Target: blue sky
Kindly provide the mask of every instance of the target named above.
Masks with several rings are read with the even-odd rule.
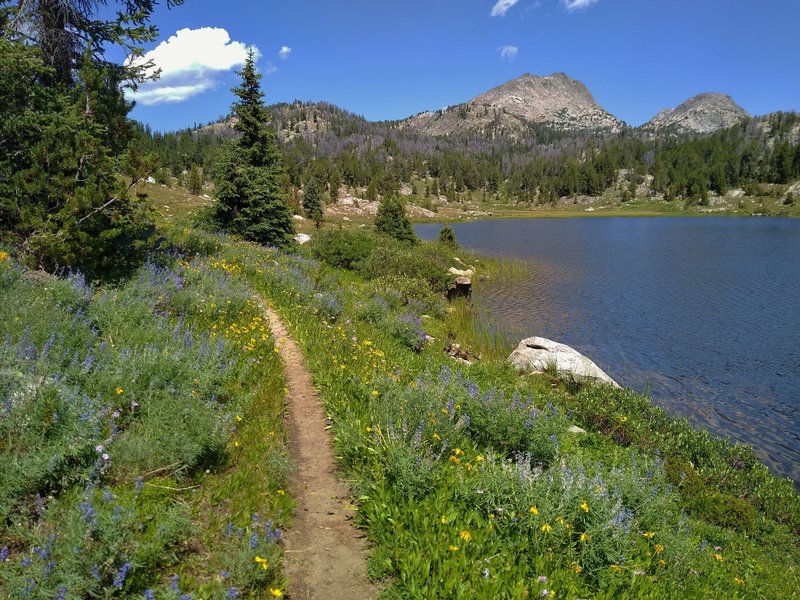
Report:
[[[800,110],[800,62],[796,31],[800,21],[800,0],[406,0],[402,1],[332,0],[186,0],[185,5],[169,10],[163,5],[152,16],[161,36],[145,50],[164,44],[154,54],[165,76],[160,82],[143,86],[132,116],[158,130],[172,130],[214,120],[228,112],[246,46],[257,47],[267,102],[325,100],[372,120],[400,118],[464,101],[525,72],[542,75],[561,71],[585,83],[602,106],[631,125],[641,125],[662,108],[671,107],[698,93],[708,91],[728,93],[752,115],[780,110]]]

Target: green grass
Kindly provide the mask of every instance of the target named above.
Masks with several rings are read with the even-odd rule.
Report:
[[[385,581],[387,598],[476,597],[519,598],[554,591],[562,597],[794,597],[797,593],[798,498],[789,481],[772,477],[747,448],[731,446],[668,416],[642,396],[609,388],[581,387],[546,377],[521,378],[491,352],[473,367],[456,363],[442,352],[446,338],[421,346],[409,343],[408,334],[389,325],[399,314],[425,332],[450,331],[454,340],[504,352],[494,339],[474,330],[476,322],[457,314],[414,321],[414,287],[368,272],[339,270],[305,257],[243,245],[228,248],[228,257],[255,288],[273,300],[302,346],[333,423],[337,453],[358,498],[358,519],[375,546],[369,563],[371,575]],[[320,294],[338,305],[335,315],[320,309]],[[571,422],[585,427],[590,434],[576,435],[566,431]],[[380,308],[364,305],[371,298]]]
[[[0,535],[0,596],[37,598],[138,597],[148,588],[167,598],[194,591],[201,597],[223,597],[232,589],[245,597],[262,595],[270,586],[281,587],[279,528],[287,523],[292,503],[282,493],[287,472],[282,421],[283,373],[251,289],[212,258],[187,259],[160,255],[116,287],[93,287],[77,273],[60,278],[27,271],[8,259],[0,262],[0,287],[4,301],[0,307],[0,389],[4,398],[0,423],[0,518],[3,523]],[[267,570],[255,562],[256,555],[270,560]]]

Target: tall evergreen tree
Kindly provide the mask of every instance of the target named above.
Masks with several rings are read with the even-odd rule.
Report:
[[[376,231],[383,233],[403,242],[416,243],[417,239],[415,235],[410,221],[406,213],[405,206],[401,198],[396,195],[390,195],[385,197],[380,203],[374,224]]]
[[[303,207],[307,217],[313,220],[318,229],[323,221],[323,211],[322,207],[320,186],[316,178],[312,176],[306,184],[304,191],[302,202],[303,202]]]
[[[261,76],[255,68],[253,51],[251,49],[241,72],[242,84],[232,89],[238,99],[231,107],[236,120],[234,127],[241,136],[238,140],[231,141],[221,150],[216,167],[216,201],[213,207],[213,217],[217,224],[230,232],[259,243],[283,247],[291,244],[294,230],[290,211],[282,192],[281,179],[284,172],[275,134],[267,128],[269,115],[264,103],[260,83]]]

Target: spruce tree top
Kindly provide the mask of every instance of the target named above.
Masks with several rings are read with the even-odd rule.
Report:
[[[250,152],[250,163],[254,166],[267,166],[273,163],[275,159],[275,135],[265,127],[269,119],[269,113],[263,101],[264,96],[260,86],[261,75],[256,71],[254,59],[254,51],[250,48],[243,69],[238,73],[242,79],[242,84],[232,89],[239,99],[232,107],[237,120],[234,127],[242,136],[239,142],[240,147]]]

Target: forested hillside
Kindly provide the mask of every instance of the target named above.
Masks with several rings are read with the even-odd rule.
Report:
[[[404,184],[417,184],[411,191],[425,197],[442,195],[457,201],[478,193],[483,200],[507,203],[546,204],[568,196],[599,196],[611,188],[618,189],[623,201],[642,195],[697,204],[707,203],[710,195],[722,195],[732,188],[742,188],[750,195],[759,195],[759,184],[787,184],[800,177],[800,117],[795,113],[777,113],[750,119],[710,135],[653,136],[644,131],[627,128],[617,135],[556,130],[540,123],[531,123],[521,135],[489,138],[469,132],[440,137],[430,136],[396,122],[369,122],[328,103],[296,103],[271,106],[272,126],[281,140],[288,177],[285,185],[299,189],[310,175],[334,190],[341,185],[363,189],[368,200],[399,189]],[[221,142],[235,134],[229,120],[168,135],[141,130],[141,145],[159,154],[166,174],[177,176],[197,166],[207,171]]]

